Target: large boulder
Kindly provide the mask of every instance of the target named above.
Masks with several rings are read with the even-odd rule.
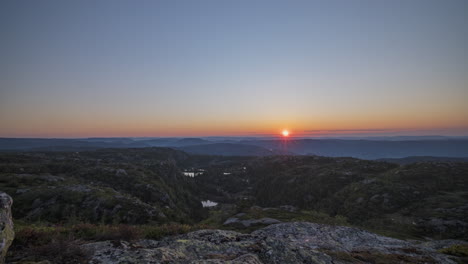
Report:
[[[4,192],[0,192],[0,263],[3,263],[8,249],[10,246],[14,238],[13,220],[12,219],[11,208],[13,201],[11,197]]]
[[[98,242],[82,245],[86,249],[94,252],[90,263],[94,264],[103,263],[247,263],[255,264],[266,263],[319,263],[324,264],[343,263],[455,263],[446,255],[439,253],[433,248],[423,246],[419,244],[381,236],[359,229],[346,227],[322,225],[312,223],[298,222],[272,225],[249,234],[244,234],[232,231],[220,230],[201,230],[178,236],[166,238],[160,241],[148,240],[143,240],[132,243],[110,241]]]

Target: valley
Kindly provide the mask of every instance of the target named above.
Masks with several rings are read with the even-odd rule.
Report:
[[[400,239],[424,241],[447,239],[468,240],[468,162],[419,162],[402,165],[389,162],[315,156],[227,156],[195,155],[169,148],[128,148],[123,149],[102,149],[86,151],[20,152],[8,152],[0,154],[0,190],[10,195],[14,202],[12,209],[15,224],[16,238],[6,259],[19,260],[25,257],[21,252],[31,252],[44,245],[35,241],[54,241],[68,237],[75,241],[100,241],[112,239],[157,239],[203,229],[224,229],[247,234],[273,224],[293,222],[305,222],[335,226],[353,227]],[[39,260],[45,257],[37,254],[32,259]]]

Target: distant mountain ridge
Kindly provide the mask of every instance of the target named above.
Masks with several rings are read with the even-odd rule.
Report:
[[[242,143],[260,146],[271,149],[284,149],[292,153],[300,155],[315,155],[333,157],[351,157],[365,159],[396,158],[401,158],[411,156],[427,156],[450,157],[468,157],[468,140],[462,139],[426,140],[400,141],[358,140],[326,139],[304,139],[294,140],[287,141],[279,140],[259,140],[241,141]]]
[[[408,136],[403,140],[396,140],[402,137],[396,137],[392,140],[346,139],[268,139],[264,138],[254,139],[237,138],[233,139],[223,138],[212,138],[208,139],[202,138],[141,138],[137,139],[131,138],[99,138],[65,139],[15,138],[0,138],[0,151],[77,151],[107,148],[134,148],[157,147],[168,147],[180,149],[194,154],[217,155],[261,156],[286,154],[291,155],[314,155],[334,157],[351,157],[365,159],[391,159],[418,156],[468,158],[468,138],[433,137],[428,139],[409,140]]]
[[[423,156],[409,156],[411,157],[399,158],[390,158],[378,159],[378,161],[383,161],[392,163],[396,163],[402,165],[403,165],[420,162],[468,162],[468,158],[443,157]]]

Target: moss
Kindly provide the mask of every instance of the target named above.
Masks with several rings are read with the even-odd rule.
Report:
[[[442,249],[439,250],[440,253],[456,256],[461,257],[468,257],[468,244],[463,244],[465,245],[455,245]]]

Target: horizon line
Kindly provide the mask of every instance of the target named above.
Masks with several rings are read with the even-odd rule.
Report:
[[[441,134],[433,135],[428,134],[414,135],[347,135],[341,135],[315,136],[301,136],[291,135],[287,137],[284,137],[280,135],[270,134],[264,134],[262,135],[257,135],[253,136],[249,135],[236,136],[232,135],[223,136],[219,135],[213,136],[102,136],[80,137],[8,137],[0,136],[0,139],[116,139],[120,138],[131,139],[183,139],[194,138],[192,139],[201,138],[265,138],[282,139],[286,138],[295,139],[316,139],[339,138],[387,138],[410,137],[434,137],[455,138],[459,138],[468,137],[468,134],[464,135],[445,135]]]

